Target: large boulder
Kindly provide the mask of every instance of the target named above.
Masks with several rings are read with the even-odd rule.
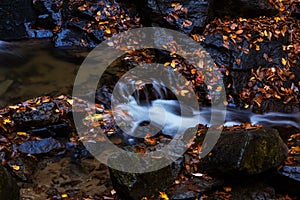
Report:
[[[28,37],[26,28],[26,24],[34,21],[35,17],[35,14],[32,5],[32,0],[1,0],[0,5],[0,40],[12,40],[26,38]]]
[[[226,131],[223,132],[217,143],[209,154],[200,161],[199,168],[206,172],[216,174],[224,175],[224,176],[233,174],[240,175],[258,174],[267,170],[278,167],[283,162],[287,156],[288,151],[287,147],[280,137],[278,131],[274,129],[264,128],[254,130],[248,130]]]
[[[177,1],[171,0],[173,1],[157,0],[148,0],[145,5],[151,12],[149,13],[154,13],[155,16],[160,15],[161,18],[154,17],[150,19],[148,17],[147,20],[152,20],[152,22],[160,25],[161,26],[167,26],[188,34],[193,31],[200,31],[204,29],[207,22],[208,12],[209,6],[207,1],[199,1],[189,0]],[[190,20],[191,24],[188,24]],[[143,12],[142,15],[143,17]]]
[[[19,189],[16,182],[14,178],[11,177],[11,176],[5,168],[1,165],[0,166],[0,199],[10,200],[14,200],[19,199]]]
[[[179,159],[170,165],[156,171],[138,174],[119,171],[115,169],[110,168],[110,174],[113,186],[117,193],[122,199],[127,200],[139,200],[144,197],[150,197],[155,194],[158,194],[159,192],[167,190],[174,182],[178,176],[182,168],[182,159]]]

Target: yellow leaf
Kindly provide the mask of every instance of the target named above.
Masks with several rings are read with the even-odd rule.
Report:
[[[255,46],[256,51],[259,51],[260,50],[260,46],[258,45]]]
[[[223,189],[227,192],[231,192],[232,190],[232,188],[230,187],[223,187]]]
[[[158,192],[160,193],[159,198],[161,198],[165,200],[169,200],[169,197],[165,194],[167,193],[162,192]]]
[[[3,124],[11,123],[11,120],[7,118],[8,119],[4,119]]]
[[[85,118],[85,120],[99,120],[103,118],[103,115],[101,114],[93,114],[95,115],[90,115]]]
[[[173,7],[175,7],[181,4],[179,3],[172,3],[171,6]]]
[[[12,165],[12,168],[17,171],[20,170],[20,166],[16,165]]]
[[[218,92],[220,92],[222,90],[222,86],[218,86],[216,90]]]
[[[183,97],[184,96],[190,91],[186,90],[181,90],[180,93]]]
[[[27,136],[27,133],[25,132],[17,132],[17,135],[22,136]]]
[[[296,146],[291,148],[293,149],[291,150],[298,152],[300,152],[300,146]]]
[[[280,99],[282,98],[276,93],[274,95],[275,98]]]
[[[287,63],[286,59],[282,58],[281,61],[281,63],[285,66]]]
[[[170,62],[167,62],[165,63],[164,64],[165,67],[171,64]]]
[[[64,198],[68,198],[68,195],[66,194],[62,194],[61,197]]]
[[[173,59],[171,65],[174,69],[176,65],[176,63]]]
[[[264,32],[264,36],[266,36],[267,38],[268,34],[268,33],[265,29]]]
[[[105,30],[106,35],[107,34],[111,34],[111,30],[109,28]]]
[[[282,19],[279,17],[274,17],[274,18],[276,22],[276,23]]]
[[[18,106],[8,106],[9,108],[14,109],[18,109],[20,107]]]
[[[223,40],[223,41],[227,41],[228,40],[228,36],[224,35],[222,36]]]
[[[235,32],[237,33],[234,33],[238,35],[243,33],[243,30],[241,29]]]
[[[73,103],[73,99],[68,99],[67,102],[72,105]]]

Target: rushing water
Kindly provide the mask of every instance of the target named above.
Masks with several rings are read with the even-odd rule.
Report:
[[[31,40],[27,41],[11,42],[9,43],[0,41],[0,107],[6,106],[12,104],[31,98],[43,95],[49,95],[72,94],[72,88],[75,77],[81,63],[88,52],[85,50],[52,48],[50,40]],[[126,127],[127,132],[138,136],[142,129],[146,131],[150,129],[155,132],[161,129],[166,134],[171,136],[180,129],[185,130],[198,124],[203,124],[210,125],[211,112],[210,108],[201,108],[200,111],[191,109],[188,105],[179,105],[176,100],[166,100],[168,91],[154,76],[151,80],[155,98],[149,99],[148,96],[147,86],[142,91],[142,95],[145,99],[142,103],[139,96],[140,92],[136,92],[134,97],[126,94],[127,87],[122,88],[125,96],[129,96],[129,103],[125,105],[118,105],[115,109],[115,114],[117,121],[124,121],[130,126]],[[284,126],[289,125],[299,128],[300,120],[300,113],[289,114],[283,113],[266,113],[262,115],[254,114],[248,111],[227,108],[226,115],[225,125],[229,126],[236,125],[249,121],[255,124],[262,124],[266,126]],[[188,116],[181,116],[180,109],[188,110]],[[221,114],[226,111],[215,111]],[[132,82],[133,87],[136,87],[136,83]]]
[[[156,99],[152,100],[147,99],[140,100],[140,93],[144,96],[154,95],[149,93],[149,89],[144,88],[132,95],[129,95],[125,86],[121,89],[126,94],[121,97],[127,96],[129,102],[121,104],[117,104],[114,108],[114,113],[115,119],[121,129],[130,135],[137,137],[144,137],[146,133],[154,135],[161,130],[165,135],[173,136],[178,133],[184,133],[188,128],[192,128],[199,124],[211,126],[212,108],[208,107],[201,107],[200,110],[196,110],[189,106],[190,105],[181,104],[176,100],[169,100],[166,90],[162,84],[159,86],[156,82],[153,87]],[[220,116],[224,115],[225,119],[224,123],[219,125],[230,126],[239,125],[246,122],[250,122],[253,124],[260,124],[266,127],[285,127],[290,126],[300,128],[300,113],[288,113],[270,112],[262,114],[257,114],[253,113],[249,110],[245,110],[228,107],[226,110],[222,110],[214,109],[215,116]],[[133,83],[132,87],[137,87]]]
[[[115,112],[115,116],[117,120],[125,122],[126,126],[122,127],[128,134],[141,137],[147,133],[157,133],[160,129],[165,135],[173,136],[178,132],[183,132],[189,128],[194,127],[199,124],[210,126],[211,108],[203,108],[199,111],[193,110],[187,105],[179,105],[178,101],[174,100],[165,100],[161,99],[155,100],[145,105],[138,104],[135,98],[131,97],[129,103],[116,106]],[[230,109],[224,110],[216,110],[217,115],[223,113],[227,115],[224,122],[224,126],[229,126],[238,125],[244,122],[250,122],[253,124],[260,124],[267,127],[284,126],[292,126],[300,128],[300,113],[293,114],[272,112],[261,114],[255,114],[249,111]],[[189,116],[180,116],[180,109],[190,110]]]

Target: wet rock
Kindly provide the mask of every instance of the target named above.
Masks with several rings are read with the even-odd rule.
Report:
[[[180,4],[182,8],[172,6],[172,3],[176,3],[179,1],[169,1],[167,2],[163,0],[158,0],[156,1],[152,0],[148,0],[145,5],[151,10],[151,12],[161,16],[160,18],[156,17],[150,18],[152,19],[147,18],[147,20],[152,20],[152,23],[160,24],[163,27],[171,27],[188,34],[194,31],[202,31],[206,25],[208,13],[208,2],[206,1],[183,0]],[[192,25],[186,26],[187,20],[192,21]],[[141,13],[142,15],[146,13]]]
[[[35,24],[33,24],[33,27],[35,27],[39,29],[53,30],[56,27],[60,27],[62,24],[62,16],[60,7],[61,7],[59,3],[56,3],[51,0],[41,0],[37,1],[34,1],[34,5],[33,5],[37,18]]]
[[[0,199],[10,200],[14,200],[19,199],[19,189],[16,182],[11,176],[6,169],[2,166],[0,166]]]
[[[37,159],[32,157],[25,157],[23,158],[19,157],[12,160],[9,160],[7,163],[8,166],[11,170],[13,175],[19,180],[26,181],[30,180],[31,176],[32,176],[36,169],[37,163]]]
[[[276,199],[275,190],[270,186],[260,182],[256,182],[249,185],[250,184],[235,187],[232,191],[232,199],[258,199],[263,200]]]
[[[300,185],[300,166],[283,166],[279,171],[279,173],[294,180],[299,182]]]
[[[159,191],[163,191],[169,188],[174,182],[182,168],[182,159],[179,159],[170,165],[159,170],[151,172],[138,174],[124,172],[120,171],[110,168],[110,174],[113,186],[117,193],[122,199],[127,200],[139,200],[144,197],[150,197],[155,194],[158,194]]]
[[[54,43],[56,47],[74,46],[85,47],[95,47],[96,45],[88,36],[81,31],[77,31],[73,29],[62,29],[54,38]]]
[[[250,17],[267,16],[271,16],[277,14],[277,10],[270,4],[268,0],[255,0],[251,1],[243,0],[231,0],[227,1],[223,0],[209,0],[210,6],[210,16],[212,20],[215,17],[222,17],[226,16],[239,17]]]
[[[272,187],[260,180],[255,180],[255,183],[254,181],[250,179],[251,180],[243,179],[245,180],[241,180],[234,182],[236,183],[228,183],[224,184],[223,189],[219,188],[220,189],[206,195],[208,200],[219,199],[229,199],[238,200],[242,199],[253,200],[265,200],[276,199],[275,192],[274,188]]]
[[[278,191],[282,193],[289,193],[293,195],[295,195],[299,198],[300,178],[300,167],[298,166],[288,166],[287,165],[280,167],[279,170],[274,170],[274,172],[270,174],[268,178],[271,185]]]
[[[26,28],[25,23],[32,22],[34,21],[34,11],[32,7],[32,1],[30,0],[1,0],[0,5],[0,39],[3,40],[10,40],[26,38],[28,37],[26,32]]]
[[[279,135],[277,130],[273,129],[262,128],[262,129],[253,130],[229,131],[224,131],[216,144],[210,154],[200,160],[199,168],[206,172],[218,174],[226,176],[226,175],[239,174],[257,174],[278,166],[283,162],[287,155],[288,150],[286,145],[283,142]]]
[[[185,181],[184,184],[176,185],[170,189],[170,196],[169,194],[170,199],[175,200],[193,200],[198,198],[200,194],[201,194],[212,190],[222,185],[224,181],[210,177],[208,178],[203,178],[192,177],[194,178],[189,178],[189,180]]]
[[[211,56],[217,64],[219,66],[225,66],[229,67],[230,74],[228,82],[232,82],[232,91],[227,90],[227,93],[231,94],[235,96],[241,92],[242,88],[244,88],[247,84],[251,75],[251,69],[256,69],[261,66],[268,68],[276,66],[283,66],[280,60],[288,54],[282,50],[283,41],[275,40],[277,41],[265,41],[260,44],[260,52],[249,48],[250,44],[245,40],[239,44],[240,48],[245,49],[249,49],[249,53],[246,53],[238,49],[238,46],[233,43],[233,41],[229,41],[229,45],[228,49],[224,47],[223,36],[220,34],[205,35],[205,39],[202,44],[205,50],[210,53]],[[272,58],[272,62],[270,62],[264,58],[264,54]],[[224,84],[227,85],[227,83]]]
[[[284,191],[288,191],[293,194],[298,195],[299,195],[300,181],[300,135],[298,131],[295,134],[291,135],[287,141],[287,144],[289,148],[289,153],[288,157],[285,162],[281,167],[276,170],[274,170],[274,173],[270,175],[270,182],[276,187],[280,190]]]
[[[42,30],[28,29],[27,32],[29,38],[39,38],[37,39],[46,38],[51,38],[53,35],[52,31],[48,30]]]
[[[32,154],[32,155],[39,154],[43,154],[52,152],[53,153],[59,151],[61,151],[64,147],[64,145],[57,140],[52,138],[47,138],[37,141],[33,141],[23,142],[20,146],[19,144],[18,149],[21,153]]]

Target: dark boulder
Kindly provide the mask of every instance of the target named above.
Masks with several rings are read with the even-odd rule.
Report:
[[[209,10],[211,20],[215,17],[222,17],[226,16],[237,17],[250,17],[267,16],[271,16],[275,15],[278,11],[269,3],[269,0],[254,0],[250,1],[246,0],[209,0],[210,5]]]
[[[152,19],[146,18],[153,23],[158,24],[163,27],[173,28],[180,31],[188,34],[193,31],[202,31],[207,23],[208,11],[209,6],[207,1],[203,1],[185,0],[179,2],[177,1],[170,1],[158,0],[154,1],[152,0],[148,0],[145,5],[151,10],[151,13],[155,13],[155,15],[160,15],[160,18],[156,17],[150,18]],[[190,20],[191,24],[187,24]],[[143,13],[140,14],[143,16]]]
[[[19,189],[17,185],[17,183],[11,176],[5,168],[1,165],[0,168],[0,199],[10,200],[14,200],[19,199]]]
[[[285,160],[288,151],[287,147],[283,142],[279,135],[277,130],[273,129],[263,129],[252,130],[224,131],[211,152],[199,162],[199,168],[208,173],[214,173],[226,176],[234,174],[238,175],[242,174],[246,175],[251,174],[257,174],[278,166]]]
[[[274,174],[270,174],[270,181],[278,190],[287,191],[291,193],[292,194],[299,195],[300,181],[300,135],[298,131],[294,134],[290,135],[289,139],[287,140],[287,144],[289,148],[289,153],[288,157],[285,162],[281,167],[276,170],[274,170]]]
[[[43,29],[52,30],[56,28],[57,27],[61,27],[63,19],[62,21],[61,5],[58,3],[56,3],[51,0],[41,0],[37,1],[34,1],[34,9],[37,16],[35,24],[33,24],[33,27],[35,27],[39,29]]]
[[[230,71],[229,82],[232,82],[232,91],[227,91],[227,93],[230,93],[234,96],[240,93],[241,91],[247,84],[251,75],[251,69],[256,69],[261,66],[268,68],[275,66],[279,66],[283,67],[281,60],[282,58],[286,57],[287,53],[282,50],[282,46],[285,41],[273,40],[269,41],[265,41],[260,44],[260,52],[254,49],[249,47],[251,45],[245,39],[237,45],[230,39],[228,48],[224,47],[223,35],[219,34],[208,34],[202,44],[205,50],[210,53],[210,55],[214,60],[218,66],[224,66],[229,67]],[[273,59],[270,63],[268,60],[264,59],[264,55],[267,55]],[[249,49],[249,52],[245,52],[241,51],[238,47],[242,49]]]
[[[53,152],[61,151],[64,147],[64,145],[57,140],[53,138],[48,138],[37,141],[32,141],[24,142],[20,145],[18,146],[18,150],[23,153],[35,155],[36,154],[43,154]]]
[[[32,5],[32,0],[1,0],[0,5],[0,40],[13,40],[26,38],[28,37],[26,27],[28,22],[29,23],[33,22],[35,19],[35,14]]]
[[[170,165],[156,171],[138,174],[124,172],[120,171],[110,168],[110,174],[113,186],[117,193],[122,199],[127,200],[139,200],[144,197],[151,197],[151,196],[167,189],[173,184],[180,172],[182,168],[182,159],[179,159]]]
[[[198,199],[200,193],[210,192],[215,189],[223,185],[223,180],[216,178],[209,177],[205,178],[201,177],[191,177],[187,180],[183,182],[185,183],[177,185],[176,185],[172,187],[169,191],[169,195],[170,199],[175,200],[193,200]]]

